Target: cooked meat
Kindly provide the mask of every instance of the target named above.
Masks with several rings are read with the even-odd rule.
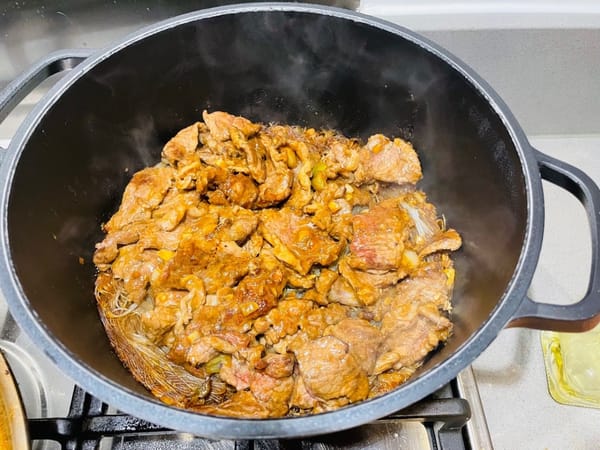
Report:
[[[96,245],[96,250],[94,254],[94,263],[97,265],[112,263],[118,255],[118,246],[130,244],[137,242],[139,239],[139,233],[133,229],[124,228],[122,229],[108,234],[104,240]]]
[[[310,411],[315,409],[319,407],[319,399],[310,393],[307,389],[304,382],[301,376],[296,377],[294,386],[290,400],[289,399],[290,406],[298,408],[301,410],[306,410]]]
[[[425,262],[409,277],[400,283],[383,290],[381,300],[372,305],[369,309],[373,314],[374,320],[381,321],[391,311],[402,312],[407,305],[418,305],[430,303],[435,305],[440,311],[447,311],[451,309],[450,299],[454,282],[454,272],[451,261],[447,258],[434,261]]]
[[[326,329],[325,334],[334,336],[347,344],[351,353],[353,354],[365,372],[370,375],[372,373],[379,351],[379,347],[384,337],[381,331],[375,326],[363,319],[345,319]]]
[[[398,205],[397,199],[390,199],[378,204],[367,210],[353,216],[352,220],[353,232],[350,248],[350,257],[349,262],[352,267],[364,270],[395,270],[401,265],[404,248],[404,243],[408,229],[407,224],[409,220],[407,213]]]
[[[221,186],[222,192],[231,204],[239,205],[245,208],[248,208],[254,205],[258,195],[258,189],[253,181],[249,176],[242,174],[229,174]]]
[[[311,221],[309,217],[299,215],[292,210],[284,208],[276,211],[269,209],[264,210],[261,215],[260,228],[265,239],[272,245],[275,256],[283,262],[288,264],[301,275],[305,275],[316,264],[327,266],[336,260],[342,248],[341,242],[337,242],[327,233],[318,229]]]
[[[264,373],[274,378],[283,378],[292,376],[295,362],[293,355],[287,353],[282,355],[275,353],[268,353],[262,360],[261,367],[263,364],[267,367],[264,368]]]
[[[263,208],[275,205],[290,197],[293,179],[293,173],[285,168],[281,169],[273,169],[268,171],[265,181],[259,186],[258,199],[258,205]]]
[[[171,167],[154,167],[144,169],[136,173],[132,178],[125,190],[121,204],[118,211],[115,214],[104,226],[105,231],[109,233],[118,230],[131,223],[136,222],[149,221],[153,209],[160,205],[172,184],[173,181],[174,171]]]
[[[455,230],[451,229],[444,232],[436,234],[430,243],[429,243],[421,250],[419,255],[422,257],[436,252],[443,251],[452,251],[457,250],[461,247],[462,243],[460,236]]]
[[[162,265],[162,261],[158,252],[144,251],[138,246],[129,245],[122,247],[119,251],[119,255],[112,264],[112,274],[115,279],[122,281],[128,300],[133,304],[138,304],[146,298],[148,285],[158,266]]]
[[[370,278],[368,272],[361,271],[352,269],[348,262],[348,258],[342,258],[339,263],[338,268],[340,274],[347,283],[353,289],[360,306],[374,304],[380,296],[380,291]]]
[[[222,403],[207,405],[200,408],[190,408],[207,414],[246,418],[250,417],[255,418],[265,418],[269,417],[269,412],[266,407],[262,405],[250,391],[242,390],[232,394],[230,398],[226,400]]]
[[[241,417],[263,418],[323,412],[388,392],[408,380],[429,353],[448,339],[452,329],[450,302],[455,274],[449,253],[461,247],[461,236],[438,217],[436,209],[414,185],[421,177],[420,163],[410,143],[374,134],[365,145],[330,130],[320,131],[285,125],[262,125],[223,112],[203,113],[203,120],[183,129],[164,146],[160,164],[134,174],[113,217],[103,226],[106,236],[96,246],[94,261],[98,269],[96,295],[101,318],[116,353],[137,380],[165,403],[203,413]]]
[[[422,176],[420,163],[418,157],[411,144],[400,139],[395,139],[391,141],[386,137],[382,135],[375,135],[370,137],[366,145],[361,149],[359,153],[362,163],[358,167],[356,171],[356,179],[358,183],[374,181],[381,181],[391,183],[402,184],[406,183],[413,184],[420,180]]]
[[[277,270],[267,271],[266,269],[260,268],[240,281],[234,294],[234,298],[238,310],[237,315],[240,321],[243,321],[263,316],[276,306],[284,288],[286,281],[282,270]],[[226,317],[225,319],[233,320],[232,318]]]
[[[252,369],[248,363],[241,360],[234,356],[229,362],[225,362],[221,367],[219,371],[219,377],[231,386],[236,388],[238,392],[243,392],[247,389],[252,395],[252,397],[244,397],[246,402],[253,406],[256,403],[260,404],[264,410],[262,416],[267,417],[278,417],[286,414],[289,408],[288,401],[292,394],[294,381],[289,371],[288,376],[280,376],[274,377],[266,371],[260,371]]]
[[[359,299],[357,293],[349,282],[343,277],[338,277],[334,282],[328,294],[328,300],[331,302],[336,302],[342,304],[342,305],[359,307],[363,304]],[[371,293],[370,289],[367,294]]]
[[[203,119],[213,137],[219,141],[227,141],[230,137],[230,131],[232,127],[238,130],[246,137],[250,137],[260,130],[260,126],[253,123],[243,117],[235,116],[219,111],[211,113],[204,111],[203,114]]]
[[[198,122],[180,131],[167,143],[163,149],[162,155],[165,161],[178,168],[186,165],[196,160],[197,158],[196,151],[199,141],[199,128],[206,126]]]
[[[267,314],[254,322],[254,328],[258,334],[264,334],[264,338],[269,345],[274,345],[286,336],[294,335],[300,328],[302,320],[313,310],[314,306],[312,302],[299,299],[286,299],[279,302],[279,304]]]
[[[336,173],[350,173],[355,171],[359,167],[360,161],[360,155],[356,143],[351,141],[332,140],[332,142],[328,145],[323,158],[324,162],[328,166]]]
[[[317,339],[308,341],[294,352],[298,363],[299,371],[307,391],[320,400],[330,400],[342,397],[346,397],[351,402],[364,399],[368,396],[369,385],[366,373],[361,367],[356,357],[351,352],[348,344],[333,336],[324,336]]]
[[[393,367],[398,369],[416,364],[423,360],[427,354],[441,342],[446,340],[451,328],[451,322],[445,317],[440,315],[436,306],[431,304],[427,304],[417,308],[413,317],[409,320],[400,312],[394,312],[385,317],[382,326],[382,332],[386,337],[381,347],[381,353],[376,363],[375,372],[379,374]]]
[[[268,417],[280,417],[286,415],[289,409],[289,400],[292,394],[294,381],[291,376],[283,378],[274,378],[265,373],[258,372],[254,372],[249,387],[250,391],[255,397],[268,411]]]
[[[119,357],[139,381],[161,400],[168,404],[178,405],[182,407],[193,407],[197,405],[204,405],[210,393],[210,383],[208,378],[197,377],[185,370],[185,368],[169,360],[160,348],[142,332],[139,314],[130,314],[132,305],[128,300],[126,291],[118,280],[108,273],[99,273],[96,284],[96,296],[101,313],[101,318],[107,333]]]

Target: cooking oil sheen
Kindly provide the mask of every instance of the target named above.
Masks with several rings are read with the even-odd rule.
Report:
[[[541,332],[541,339],[548,383],[549,392],[556,401],[563,404],[600,408],[600,325],[587,332],[577,333]]]

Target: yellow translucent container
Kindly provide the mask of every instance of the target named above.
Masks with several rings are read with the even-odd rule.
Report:
[[[545,331],[541,333],[541,340],[544,356],[549,392],[556,401],[563,404],[600,408],[600,324],[590,331],[583,333],[569,333],[549,332]]]

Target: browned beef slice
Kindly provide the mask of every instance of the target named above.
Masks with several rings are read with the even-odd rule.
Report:
[[[301,375],[308,391],[313,395],[324,400],[329,400],[341,397],[345,397],[352,401],[358,401],[366,398],[369,390],[368,380],[365,372],[351,352],[348,344],[333,336],[325,336],[313,341],[309,341],[295,351]]]

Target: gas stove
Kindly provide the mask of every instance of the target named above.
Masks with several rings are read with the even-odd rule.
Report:
[[[0,294],[0,347],[14,372],[26,409],[33,449],[340,449],[344,448],[401,449],[429,448],[438,449],[598,448],[600,410],[559,405],[548,394],[539,331],[520,329],[504,329],[490,347],[458,378],[421,402],[386,418],[346,432],[301,440],[261,441],[211,441],[165,429],[124,414],[83,391],[57,369],[44,353],[33,345],[8,313],[5,301]],[[543,6],[534,1],[520,2],[518,7],[500,2],[462,2],[410,1],[399,3],[381,0],[347,1],[322,2],[352,8],[387,19],[418,31],[462,58],[492,85],[512,109],[535,148],[583,169],[600,185],[600,80],[594,70],[600,57],[600,12],[586,1],[572,3],[548,2]],[[16,2],[0,6],[0,89],[25,68],[52,51],[63,48],[99,48],[137,28],[174,15],[202,7],[225,3],[220,1],[124,2],[96,0],[87,2],[64,1],[50,7],[42,2]],[[564,191],[545,183],[546,222],[543,249],[529,294],[532,298],[554,303],[572,303],[585,292],[591,256],[586,217],[580,205]],[[52,78],[26,98],[0,126],[0,146],[4,148],[27,113],[57,77]]]

